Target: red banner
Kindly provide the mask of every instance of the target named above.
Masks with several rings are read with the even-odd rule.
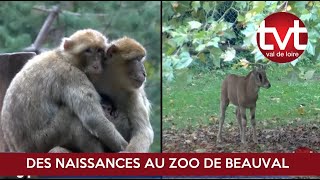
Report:
[[[0,153],[0,176],[34,175],[39,176],[225,176],[283,176],[287,175],[294,176],[320,176],[320,153],[238,153],[116,153],[112,154],[104,153],[73,153],[67,154],[45,153]]]

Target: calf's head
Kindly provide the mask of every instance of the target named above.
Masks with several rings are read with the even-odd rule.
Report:
[[[258,87],[262,87],[267,89],[271,87],[271,85],[267,77],[266,72],[266,67],[264,66],[262,67],[255,67],[253,71],[253,74],[255,78],[255,82]]]

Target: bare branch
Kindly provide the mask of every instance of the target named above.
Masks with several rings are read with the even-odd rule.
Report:
[[[287,11],[287,9],[288,1],[284,1],[276,10],[276,12],[279,12],[283,10]]]
[[[233,8],[234,2],[234,0],[228,9],[227,9],[217,22],[219,22],[225,17],[228,12],[232,9],[236,9],[234,8]],[[238,14],[238,11],[237,12]]]
[[[238,45],[234,45],[220,44],[219,47],[221,50],[225,50],[229,47],[231,47],[237,51],[245,51],[250,50],[248,48]]]
[[[42,8],[38,6],[34,6],[32,9],[44,12],[48,13],[52,11],[49,9]]]
[[[75,16],[92,16],[103,17],[108,16],[108,14],[98,13],[97,14],[93,13],[88,13],[84,14],[76,13],[64,10],[60,11],[64,14],[67,14]],[[32,8],[32,9],[44,12],[51,12],[51,10],[40,6],[36,6]]]
[[[287,11],[288,1],[286,1],[285,8],[284,7],[285,11]]]
[[[42,27],[33,45],[37,51],[41,45],[42,45],[45,39],[46,38],[49,31],[49,29],[51,25],[57,16],[60,10],[59,6],[54,6],[51,11],[45,22]]]
[[[25,52],[34,52],[38,54],[40,53],[40,48],[41,46],[44,42],[49,32],[50,27],[53,22],[58,15],[58,14],[60,10],[59,6],[52,6],[54,7],[50,10],[43,10],[50,13],[47,18],[42,27],[36,38],[36,39],[32,45],[22,50]]]

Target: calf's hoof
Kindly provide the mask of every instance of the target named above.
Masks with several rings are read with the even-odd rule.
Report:
[[[246,140],[241,140],[241,142],[243,145],[247,145],[247,144]]]
[[[219,143],[221,143],[222,142],[221,138],[218,137],[216,142]]]

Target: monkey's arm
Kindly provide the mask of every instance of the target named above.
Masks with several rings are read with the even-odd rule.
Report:
[[[154,134],[149,118],[149,102],[144,95],[139,94],[133,97],[134,99],[130,102],[135,102],[135,104],[131,104],[129,112],[129,118],[133,129],[132,132],[132,136],[128,146],[125,151],[132,152],[148,152],[151,144],[153,143]]]
[[[124,150],[128,143],[126,141],[121,135],[115,127],[105,116],[102,108],[100,102],[99,96],[91,84],[86,84],[83,80],[81,85],[81,83],[76,83],[69,81],[64,90],[62,99],[66,104],[79,118],[83,125],[88,131],[99,139],[106,146],[113,151],[118,152]]]

